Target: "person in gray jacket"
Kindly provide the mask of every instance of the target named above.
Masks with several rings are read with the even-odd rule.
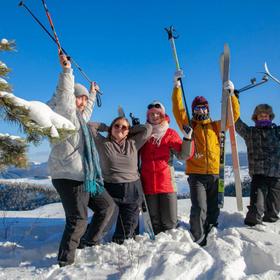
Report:
[[[261,104],[256,107],[252,116],[252,120],[255,122],[255,126],[251,127],[247,125],[239,118],[235,124],[236,130],[240,136],[244,138],[247,146],[247,150],[249,166],[249,173],[252,179],[250,194],[250,204],[248,207],[248,212],[244,221],[245,224],[251,226],[265,222],[275,222],[279,219],[278,215],[280,210],[280,133],[280,127],[273,123],[274,114],[270,105],[266,104]]]
[[[65,213],[66,219],[66,223],[63,235],[61,241],[58,254],[58,260],[60,267],[74,263],[76,249],[79,245],[81,237],[83,236],[83,243],[87,246],[91,246],[99,242],[102,237],[104,231],[110,222],[116,207],[113,200],[103,187],[103,181],[100,170],[98,154],[95,148],[94,142],[87,127],[86,122],[90,120],[92,109],[96,96],[97,85],[92,83],[90,93],[85,87],[80,84],[74,84],[74,77],[70,62],[65,55],[60,55],[60,62],[63,70],[59,77],[59,81],[54,95],[48,104],[57,113],[63,116],[69,120],[75,125],[77,132],[58,144],[53,145],[49,156],[48,165],[53,184],[60,196]],[[87,207],[91,208],[94,212],[94,216],[87,230]]]
[[[104,185],[109,194],[111,195],[118,206],[119,210],[116,227],[113,237],[113,241],[121,245],[125,239],[134,237],[134,233],[138,223],[138,218],[140,209],[143,199],[142,187],[138,170],[138,152],[150,136],[153,128],[150,124],[142,125],[137,125],[130,127],[129,121],[124,117],[119,117],[113,120],[109,127],[102,123],[89,123],[93,133],[95,142],[100,155],[100,159],[102,171],[104,178]],[[106,138],[99,132],[108,131],[108,135]]]

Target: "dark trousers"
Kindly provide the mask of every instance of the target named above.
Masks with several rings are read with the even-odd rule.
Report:
[[[134,182],[120,183],[111,183],[105,182],[104,186],[108,192],[112,197],[119,208],[117,219],[116,228],[113,237],[113,241],[118,243],[122,243],[126,239],[134,237],[134,233],[137,226],[140,209],[141,203],[142,205],[143,196],[141,182],[142,181],[138,180]]]
[[[66,219],[66,223],[59,249],[58,257],[58,261],[70,263],[74,261],[76,248],[79,246],[80,239],[85,232],[87,227],[87,209],[88,205],[95,212],[88,229],[91,234],[91,240],[97,240],[102,237],[103,231],[111,217],[115,208],[114,202],[113,201],[106,191],[99,195],[91,198],[88,193],[84,191],[83,182],[65,179],[54,179],[52,182],[60,196],[65,213]]]
[[[150,195],[145,195],[146,199],[153,228],[155,234],[174,228],[176,228],[177,222],[177,195],[174,191],[173,193],[166,193]]]
[[[192,203],[190,217],[190,230],[195,242],[203,238],[205,231],[209,226],[211,224],[216,225],[220,211],[218,205],[218,175],[191,174],[188,179],[189,185],[190,186],[191,202]]]
[[[248,207],[249,210],[244,221],[253,224],[257,224],[262,222],[262,220],[267,221],[274,222],[279,219],[278,215],[280,210],[280,179],[275,177],[269,177],[261,175],[253,175],[251,184],[250,197],[250,204]]]

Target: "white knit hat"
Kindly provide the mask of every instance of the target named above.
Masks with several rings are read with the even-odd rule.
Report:
[[[77,97],[81,96],[85,96],[89,97],[89,93],[87,89],[82,85],[78,83],[77,82],[74,86],[74,95]]]

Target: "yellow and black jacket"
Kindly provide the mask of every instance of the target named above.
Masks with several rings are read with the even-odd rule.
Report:
[[[219,174],[220,150],[219,138],[219,134],[221,126],[221,121],[213,121],[209,118],[210,119],[199,121],[191,119],[191,125],[193,128],[193,135],[195,143],[195,152],[197,156],[195,156],[190,159],[186,161],[186,174]],[[182,98],[182,93],[181,88],[174,87],[173,92],[172,98],[173,108],[173,113],[177,123],[180,128],[184,125],[189,124],[188,118],[186,114]],[[240,115],[239,102],[234,94],[231,98],[232,102],[234,121],[236,122]]]

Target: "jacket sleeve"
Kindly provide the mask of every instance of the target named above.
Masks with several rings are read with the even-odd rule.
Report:
[[[133,139],[135,142],[137,150],[139,150],[145,143],[150,137],[152,133],[152,125],[147,123],[148,124],[142,125],[137,125],[133,126],[130,130],[130,139]]]
[[[234,95],[233,95],[229,98],[231,98],[233,113],[233,118],[235,123],[239,118],[240,116],[240,107],[239,102],[236,96]],[[221,129],[221,121],[217,121],[216,123],[218,127],[219,132]],[[226,130],[228,130],[229,126],[228,122],[226,125]]]
[[[100,132],[104,132],[109,130],[108,129],[107,125],[103,123],[93,122],[89,122],[88,125],[92,133],[92,135],[95,141],[102,142],[107,138],[100,134]]]
[[[83,113],[83,117],[87,123],[90,119],[91,119],[91,117],[94,105],[96,98],[96,94],[94,93],[90,93],[87,104]]]
[[[178,88],[176,87],[173,88],[172,101],[172,108],[174,116],[179,127],[181,130],[183,125],[189,125],[189,121],[186,113],[182,97],[182,92],[181,87]]]
[[[240,117],[236,122],[235,125],[236,132],[243,138],[246,139],[248,136],[250,132],[250,130],[249,126],[242,121]]]
[[[186,160],[191,157],[193,156],[194,150],[193,145],[193,141],[185,139],[182,141],[180,137],[176,131],[173,131],[171,138],[170,146],[173,154],[180,160]]]
[[[76,113],[76,106],[74,92],[74,81],[73,70],[71,69],[63,69],[63,71],[59,76],[58,84],[54,95],[50,102],[52,107],[55,112],[61,115],[70,120],[77,118]]]

